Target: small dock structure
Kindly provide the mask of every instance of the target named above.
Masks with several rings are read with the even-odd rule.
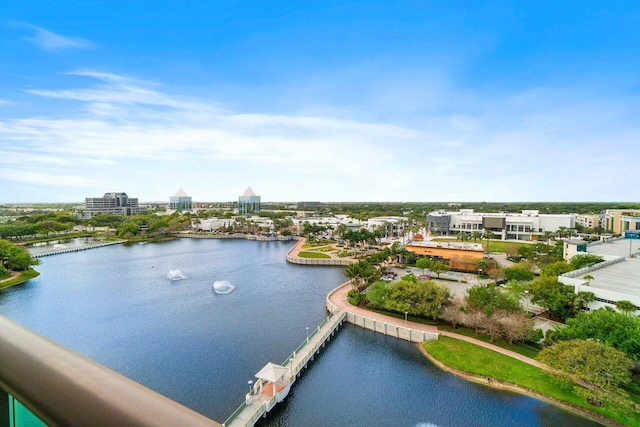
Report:
[[[346,312],[341,311],[330,314],[314,331],[310,332],[306,340],[281,364],[269,363],[256,374],[256,382],[249,385],[249,392],[245,397],[245,401],[222,425],[226,427],[246,427],[253,426],[258,420],[272,409],[288,395],[290,389],[300,374],[315,357],[335,333],[345,320]]]

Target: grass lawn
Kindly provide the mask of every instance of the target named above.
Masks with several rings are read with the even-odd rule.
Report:
[[[303,244],[301,249],[308,249],[322,251],[329,251],[334,250],[336,249],[331,246],[327,245],[317,245]]]
[[[21,275],[17,277],[7,281],[0,284],[0,290],[6,288],[22,283],[32,278],[36,277],[41,274],[31,268],[21,273]]]
[[[532,358],[536,357],[540,350],[533,346],[518,342],[510,346],[505,340],[498,339],[491,343],[507,350],[510,350],[525,356]],[[474,330],[463,326],[459,326],[455,329],[448,325],[438,325],[438,329],[463,335],[477,339],[491,344],[490,338],[488,335],[480,334],[476,335]]]
[[[324,258],[329,259],[332,258],[328,255],[323,253],[317,252],[307,252],[303,251],[298,253],[298,257],[305,258]]]
[[[449,367],[468,373],[497,379],[501,381],[514,384],[574,405],[579,406],[630,426],[640,425],[640,412],[626,412],[621,408],[607,403],[602,409],[591,405],[574,391],[579,386],[569,382],[557,375],[509,357],[475,345],[448,337],[440,336],[438,340],[428,341],[422,344],[429,354]]]
[[[531,245],[531,243],[507,242],[499,240],[489,240],[489,252],[505,252],[506,248],[510,247],[514,247],[516,250],[523,246]],[[486,251],[487,245],[486,240],[483,240],[482,243]]]

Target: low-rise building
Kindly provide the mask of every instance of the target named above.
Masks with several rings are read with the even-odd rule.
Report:
[[[600,214],[576,214],[576,224],[580,225],[585,228],[589,228],[593,229],[602,226],[602,218]]]
[[[554,232],[562,228],[575,229],[575,216],[571,214],[541,214],[536,210],[524,210],[520,213],[477,213],[472,209],[462,209],[457,212],[447,211],[433,211],[427,215],[428,232],[435,234],[448,235],[463,232],[469,234],[476,232],[484,233],[488,231],[492,232],[495,238],[503,240],[523,240],[527,241],[536,240],[546,231]]]
[[[640,239],[619,239],[610,240],[606,243],[596,242],[589,244],[586,248],[589,253],[602,256],[605,261],[582,269],[569,272],[560,276],[559,281],[567,285],[573,286],[576,293],[583,291],[593,292],[597,300],[588,304],[588,309],[597,309],[603,307],[610,307],[615,309],[615,305],[618,301],[625,300],[633,303],[639,308],[632,314],[640,316],[640,259],[634,257],[640,249]]]
[[[378,229],[382,229],[385,233],[384,237],[397,238],[404,235],[405,228],[407,223],[407,218],[396,216],[385,216],[383,217],[375,217],[367,219],[367,229],[372,232]]]
[[[231,218],[209,218],[205,219],[193,218],[191,220],[191,228],[196,231],[214,231],[218,230],[222,227],[227,227],[235,225],[235,219]]]
[[[640,210],[636,209],[606,209],[603,214],[602,227],[607,230],[619,235],[624,233],[624,231],[631,230],[640,230]]]

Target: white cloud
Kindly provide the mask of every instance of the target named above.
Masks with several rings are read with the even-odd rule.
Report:
[[[66,50],[75,49],[81,49],[85,50],[89,49],[93,49],[95,45],[89,40],[78,37],[69,37],[58,34],[34,25],[26,25],[34,31],[33,36],[24,39],[49,52],[55,53]]]
[[[323,115],[301,114],[262,114],[231,111],[213,101],[175,95],[162,91],[162,86],[107,73],[87,71],[72,73],[100,81],[91,87],[60,90],[28,90],[34,96],[68,102],[61,117],[32,117],[0,121],[0,156],[6,159],[0,167],[0,179],[17,180],[48,187],[65,186],[76,200],[86,196],[86,187],[101,191],[125,191],[144,200],[161,200],[181,185],[198,200],[233,200],[249,183],[268,200],[487,200],[628,200],[625,183],[631,179],[631,172],[618,166],[639,153],[635,143],[640,135],[640,127],[624,119],[629,106],[615,99],[582,100],[550,89],[538,89],[487,100],[469,93],[460,95],[447,86],[439,90],[465,102],[464,108],[446,108],[447,114],[433,107],[411,126],[351,119],[344,109],[334,115],[325,107]]]

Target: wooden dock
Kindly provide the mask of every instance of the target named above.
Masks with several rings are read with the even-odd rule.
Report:
[[[302,370],[306,368],[309,362],[314,360],[314,358],[331,338],[342,324],[346,316],[345,312],[331,313],[315,330],[310,331],[309,337],[279,366],[287,370],[282,379],[281,384],[278,384],[277,393],[268,393],[272,384],[266,384],[259,379],[246,396],[244,403],[221,425],[228,427],[247,427],[252,426],[263,416],[288,395],[290,388],[299,376]]]

